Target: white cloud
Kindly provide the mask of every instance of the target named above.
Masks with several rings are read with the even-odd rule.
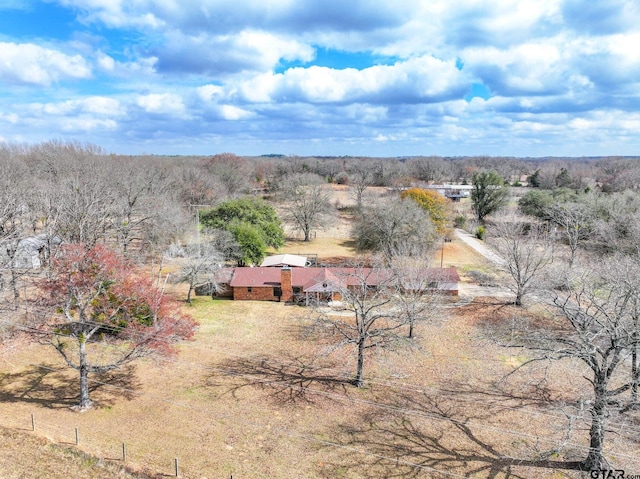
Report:
[[[114,71],[116,64],[115,60],[111,57],[107,55],[102,52],[97,52],[97,64],[101,69],[105,71],[110,72]]]
[[[247,110],[231,105],[222,105],[220,109],[221,115],[224,119],[233,121],[238,120],[242,120],[250,118],[255,115],[253,113]]]
[[[91,77],[91,67],[81,55],[68,55],[56,50],[49,49],[33,44],[0,43],[0,80],[16,84],[29,84],[46,86],[64,79],[86,79]]]
[[[0,114],[0,120],[12,124],[16,124],[19,122],[20,118],[16,113],[10,113],[6,114]]]
[[[144,10],[150,7],[153,3],[157,3],[161,4],[163,2],[151,2],[151,5],[145,1],[133,0],[59,0],[62,5],[76,8],[81,11],[81,18],[86,22],[101,22],[111,27],[123,27],[128,26],[157,28],[162,26],[163,22],[152,13]]]
[[[88,114],[109,117],[117,117],[122,116],[125,112],[119,101],[114,99],[102,96],[90,97],[55,103],[40,104],[36,103],[29,106],[28,110],[37,115],[49,115],[58,117]]]
[[[297,145],[301,154],[326,148],[337,154],[365,153],[374,138],[380,151],[392,153],[404,143],[416,153],[441,151],[498,154],[534,153],[531,144],[547,155],[574,137],[591,153],[615,136],[630,151],[637,144],[640,80],[640,9],[636,0],[490,0],[405,0],[396,3],[385,0],[243,0],[52,0],[75,10],[84,25],[69,39],[44,39],[42,44],[0,44],[0,83],[43,86],[65,82],[62,89],[11,88],[11,95],[0,98],[1,119],[4,138],[18,138],[22,135],[52,135],[88,131],[97,137],[103,129],[114,143],[168,139],[163,145],[205,144],[215,130],[215,141],[257,148],[278,145]],[[92,78],[95,82],[82,82],[82,94],[67,80]]]
[[[210,102],[221,97],[225,94],[225,90],[222,86],[209,84],[196,88],[196,92],[199,99],[206,102]]]
[[[175,94],[163,93],[152,93],[154,94],[141,95],[135,100],[138,107],[142,108],[145,112],[153,114],[184,116],[186,110],[181,96]]]
[[[453,96],[461,97],[466,84],[465,75],[458,69],[453,61],[446,62],[429,56],[425,56],[394,64],[374,66],[360,70],[352,68],[342,69],[314,66],[307,68],[292,68],[281,74],[261,75],[245,82],[240,86],[240,90],[248,101],[269,101],[292,102],[299,101],[315,103],[357,102],[374,103],[415,103],[437,101]]]
[[[564,88],[564,75],[566,70],[563,55],[555,41],[551,40],[543,43],[531,43],[515,46],[505,50],[494,47],[476,48],[465,49],[461,54],[464,64],[464,68],[469,70],[479,77],[493,91],[501,95],[521,94],[525,92],[537,94]]]
[[[77,118],[66,118],[60,122],[60,129],[64,132],[72,133],[81,132],[90,132],[96,130],[116,130],[118,126],[118,123],[110,119],[104,119],[85,117],[79,117]]]
[[[150,48],[149,53],[157,59],[157,70],[162,73],[187,73],[223,76],[245,71],[262,72],[270,71],[276,67],[281,60],[309,62],[314,56],[314,48],[295,39],[272,34],[264,31],[246,30],[230,35],[218,35],[206,33],[186,34],[180,31],[166,32],[163,44]]]
[[[139,26],[178,28],[187,31],[203,31],[216,29],[222,31],[242,30],[248,26],[278,30],[301,30],[304,26],[308,30],[313,30],[321,26],[328,27],[356,26],[361,30],[372,26],[396,23],[411,13],[412,2],[406,1],[399,4],[391,4],[385,0],[353,0],[347,3],[341,0],[326,0],[320,3],[315,0],[244,0],[240,2],[236,0],[203,0],[198,2],[173,0],[59,0],[63,5],[73,7],[81,11],[85,21],[100,21],[112,27]]]

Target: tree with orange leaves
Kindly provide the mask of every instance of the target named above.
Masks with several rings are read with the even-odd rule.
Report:
[[[93,406],[89,396],[89,374],[102,374],[116,369],[138,358],[153,355],[171,355],[176,353],[176,343],[181,340],[193,338],[197,325],[196,321],[180,311],[177,302],[173,302],[148,278],[136,275],[131,264],[106,246],[96,245],[89,249],[83,244],[76,243],[62,246],[57,257],[52,261],[52,275],[42,283],[41,287],[46,294],[43,300],[43,319],[40,330],[68,365],[79,373],[80,387],[79,410],[85,410]]]
[[[446,231],[450,213],[450,206],[447,199],[435,191],[426,189],[416,188],[412,188],[401,192],[402,199],[409,198],[416,202],[421,207],[428,212],[432,222],[436,228],[436,232],[443,235]]]

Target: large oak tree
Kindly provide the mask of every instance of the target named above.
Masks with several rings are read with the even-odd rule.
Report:
[[[57,257],[53,260],[50,277],[41,283],[43,291],[41,333],[62,357],[68,366],[76,370],[79,375],[79,409],[83,410],[91,407],[89,375],[109,372],[139,358],[156,354],[167,355],[176,353],[176,342],[193,337],[197,323],[179,310],[177,303],[170,301],[160,289],[156,288],[150,278],[139,276],[133,269],[130,263],[110,249],[102,245],[96,245],[88,249],[81,243],[63,245]]]

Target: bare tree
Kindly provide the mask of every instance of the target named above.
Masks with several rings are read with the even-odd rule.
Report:
[[[430,260],[431,256],[421,251],[415,253],[410,250],[402,249],[394,254],[391,260],[389,268],[393,276],[395,293],[394,298],[395,307],[398,313],[398,320],[408,326],[408,338],[413,338],[415,334],[415,325],[434,320],[442,314],[442,305],[443,291],[438,288],[449,269],[435,269],[430,267]]]
[[[205,283],[210,285],[213,293],[217,287],[215,283],[215,277],[221,266],[222,257],[213,244],[208,242],[197,245],[190,245],[185,248],[179,260],[180,265],[178,281],[185,282],[189,285],[186,302],[191,305],[191,296],[196,287]]]
[[[30,166],[32,176],[36,178],[34,188],[36,192],[31,201],[34,209],[38,210],[40,221],[34,223],[34,228],[42,228],[50,238],[56,235],[67,241],[84,243],[90,246],[109,236],[110,218],[115,197],[111,180],[113,172],[108,163],[109,158],[102,154],[99,149],[90,146],[84,147],[74,144],[47,143],[30,149],[27,153],[25,161]]]
[[[230,196],[235,196],[248,190],[250,185],[249,176],[250,171],[246,162],[244,159],[232,153],[220,153],[204,160],[204,165],[224,186]]]
[[[13,308],[17,310],[20,293],[20,279],[31,266],[22,264],[19,260],[19,256],[33,253],[33,251],[25,251],[26,247],[24,240],[30,229],[32,216],[26,201],[26,197],[29,187],[28,183],[25,179],[28,171],[15,155],[14,151],[8,147],[0,148],[0,292],[5,284],[2,272],[8,272],[10,293],[13,299]]]
[[[362,251],[372,251],[381,253],[388,262],[399,248],[428,249],[434,241],[436,232],[428,212],[410,199],[404,200],[394,197],[373,202],[363,207],[353,225],[352,236],[355,240],[357,248]]]
[[[173,168],[170,172],[173,177],[172,185],[174,190],[174,194],[183,206],[198,205],[212,205],[220,201],[226,197],[226,189],[219,179],[212,174],[208,169],[201,165],[196,165],[185,162]]]
[[[493,227],[493,234],[490,241],[504,261],[503,267],[512,279],[506,286],[515,294],[514,305],[521,306],[525,297],[538,286],[545,269],[553,260],[553,244],[544,226],[536,223],[523,222],[515,217],[511,217]]]
[[[349,173],[350,186],[353,191],[353,196],[355,197],[358,209],[362,207],[363,196],[367,188],[371,187],[375,181],[375,165],[372,164],[371,160],[359,159],[350,164]]]
[[[334,280],[329,279],[330,286],[338,290],[341,297],[341,307],[353,314],[347,316],[343,314],[335,315],[331,311],[321,310],[315,310],[315,320],[319,325],[327,327],[336,334],[339,340],[335,347],[346,345],[355,345],[357,365],[353,384],[361,388],[364,384],[364,369],[365,353],[368,349],[382,346],[397,338],[395,331],[403,325],[396,309],[392,308],[393,296],[392,277],[388,270],[356,266],[337,274]]]
[[[115,196],[115,200],[110,217],[111,227],[115,233],[120,244],[123,252],[126,255],[132,243],[143,240],[145,227],[158,218],[159,210],[155,208],[153,199],[160,197],[165,201],[171,200],[165,193],[168,186],[168,180],[167,173],[148,158],[135,158],[127,157],[110,159],[119,173],[112,182]]]
[[[412,158],[408,163],[412,176],[420,180],[429,182],[436,181],[440,182],[451,177],[451,166],[449,162],[439,157],[432,156],[430,157],[420,157]]]
[[[630,394],[636,379],[629,373],[630,365],[628,359],[631,351],[639,346],[634,315],[638,313],[629,304],[629,293],[606,281],[601,273],[606,264],[595,265],[594,270],[572,276],[567,292],[547,291],[546,296],[556,319],[553,323],[528,331],[523,340],[526,347],[541,354],[524,364],[542,360],[574,359],[581,362],[590,372],[590,377],[585,377],[592,387],[591,398],[587,403],[591,417],[589,452],[583,462],[583,467],[588,470],[602,470],[610,467],[603,453],[608,420],[613,414],[628,411],[634,404]]]
[[[639,399],[640,377],[640,258],[636,255],[627,256],[618,252],[607,260],[607,267],[603,269],[602,273],[605,279],[626,301],[626,308],[630,323],[631,345],[631,400],[630,409],[637,409],[640,405]]]
[[[284,213],[284,220],[288,222],[304,234],[304,241],[310,241],[310,236],[311,232],[314,228],[318,228],[326,224],[329,210],[332,208],[330,201],[330,193],[317,175],[311,174],[295,174],[288,177],[286,183],[284,190],[285,203],[283,207]]]
[[[572,266],[575,260],[577,250],[585,239],[589,237],[593,229],[593,216],[586,205],[578,203],[565,203],[560,205],[556,205],[552,207],[546,212],[551,221],[560,227],[567,241],[570,251],[569,266]]]

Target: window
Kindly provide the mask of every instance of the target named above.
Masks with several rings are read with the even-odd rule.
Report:
[[[282,288],[280,287],[273,287],[273,296],[276,297],[281,297],[282,295]]]
[[[252,292],[252,287],[247,287],[247,292],[250,293]]]
[[[293,287],[293,294],[300,294],[301,292],[301,287]]]

